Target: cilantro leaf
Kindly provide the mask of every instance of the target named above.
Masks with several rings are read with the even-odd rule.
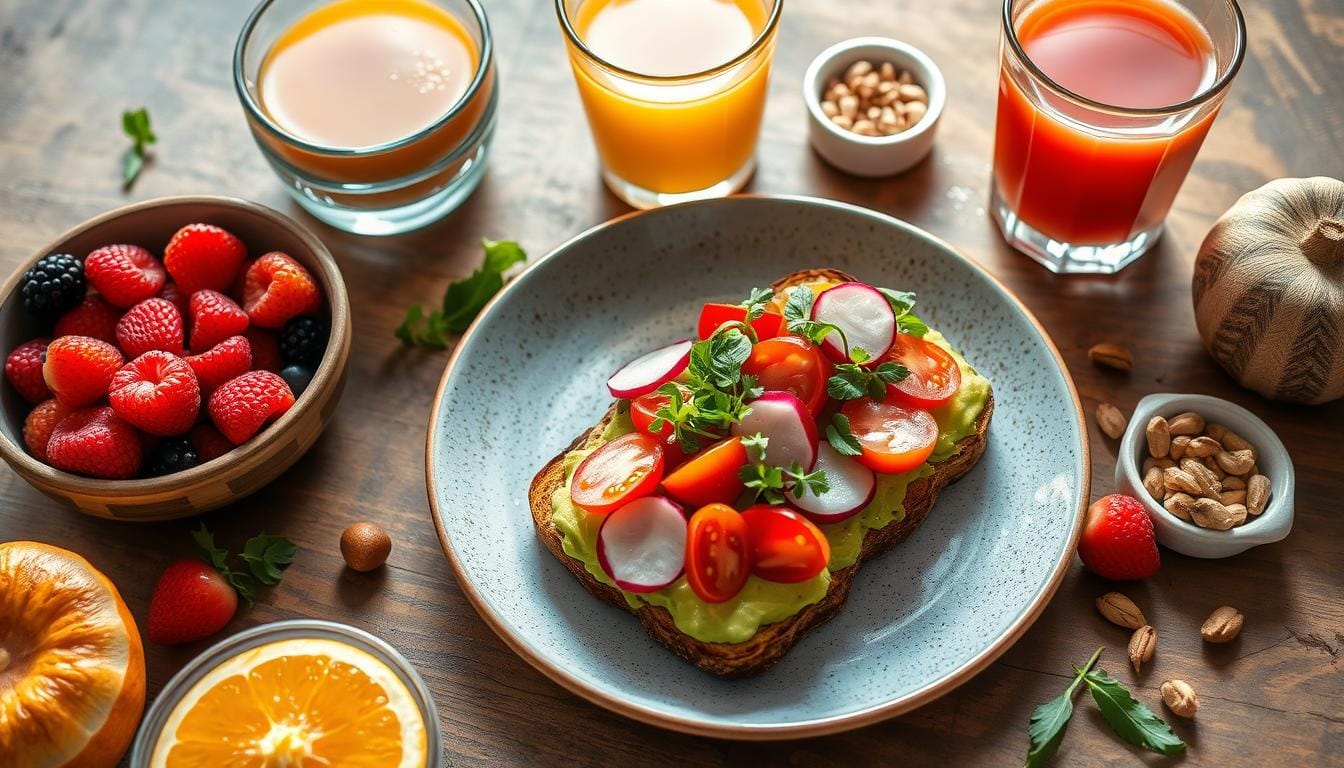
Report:
[[[773,299],[773,292],[768,289],[761,289],[753,288],[748,297],[741,305],[747,310],[746,318],[746,322],[750,323],[759,318],[765,313],[767,304]]]
[[[824,470],[816,470],[812,472],[805,472],[799,462],[794,461],[788,470],[783,473],[791,482],[791,493],[796,497],[800,498],[810,492],[815,496],[820,496],[829,491],[829,482]]]
[[[835,374],[828,379],[827,390],[829,396],[838,400],[851,400],[861,398],[867,394],[867,379],[861,369],[855,365],[843,364],[835,367]]]
[[[928,326],[918,317],[912,314],[907,314],[897,319],[897,331],[921,338],[927,334],[929,330]]]
[[[513,266],[526,260],[526,252],[514,241],[494,241],[482,238],[484,254],[481,266],[465,278],[451,282],[445,291],[440,308],[427,312],[419,304],[409,308],[402,324],[394,331],[394,335],[409,347],[417,345],[432,348],[445,348],[449,343],[448,335],[464,332],[486,304],[504,285],[504,273]]]
[[[717,331],[707,339],[693,345],[690,354],[689,369],[694,377],[718,389],[730,388],[739,383],[741,378],[741,367],[751,354],[752,341],[737,328],[729,326]]]
[[[826,431],[827,440],[836,452],[845,456],[857,456],[861,454],[861,445],[852,431],[849,418],[842,414],[838,413],[833,416],[832,424],[827,426]]]
[[[743,466],[739,472],[739,478],[745,487],[757,499],[764,499],[767,503],[775,505],[783,504],[785,500],[783,493],[785,486],[783,470],[778,467],[765,464],[759,461],[753,461]]]
[[[1181,754],[1187,745],[1173,732],[1171,728],[1145,705],[1135,699],[1123,685],[1100,668],[1094,668],[1083,675],[1086,682],[1099,709],[1116,734],[1128,742],[1168,756]]]
[[[124,190],[129,190],[145,165],[146,149],[149,145],[156,143],[157,139],[151,128],[147,109],[143,107],[135,111],[125,110],[122,115],[122,131],[133,143],[122,156],[122,181]]]
[[[751,436],[741,438],[742,445],[747,452],[749,459],[754,462],[762,462],[765,460],[769,439],[761,433],[758,432]]]
[[[880,287],[876,289],[888,300],[896,317],[899,318],[910,312],[914,305],[916,300],[915,294],[911,292],[899,291]]]
[[[1031,716],[1028,729],[1029,747],[1025,764],[1026,768],[1036,768],[1045,764],[1055,754],[1063,737],[1065,728],[1073,712],[1073,697],[1087,671],[1092,669],[1103,649],[1099,647],[1083,668],[1077,672],[1072,682],[1060,696],[1038,706]]]
[[[278,584],[282,576],[281,570],[292,562],[298,547],[287,538],[263,533],[250,539],[246,542],[241,556],[258,582],[265,585]]]

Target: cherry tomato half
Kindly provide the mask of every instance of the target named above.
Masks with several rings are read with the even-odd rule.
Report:
[[[944,349],[933,343],[909,334],[897,333],[892,348],[882,360],[903,364],[911,374],[901,381],[887,386],[890,395],[896,402],[919,408],[933,408],[945,403],[957,392],[961,384],[961,374],[955,359]]]
[[[938,435],[938,424],[926,410],[908,408],[891,402],[875,402],[867,398],[847,401],[840,412],[849,418],[852,431],[860,444],[862,452],[856,459],[878,473],[895,474],[910,471],[924,462],[933,451]]]
[[[693,456],[663,479],[664,490],[677,501],[687,506],[699,507],[714,503],[732,503],[745,490],[739,475],[741,468],[747,463],[748,457],[740,438],[734,437],[715,443]]]
[[[668,396],[653,392],[641,396],[630,401],[630,417],[635,428],[640,432],[659,438],[664,449],[665,467],[666,472],[680,465],[687,457],[676,440],[671,440],[674,430],[671,424],[664,423],[658,433],[652,430],[652,424],[657,418],[657,412],[666,406],[670,400]]]
[[[755,376],[760,386],[769,391],[788,391],[797,396],[814,416],[825,406],[827,399],[827,383],[833,371],[832,365],[818,348],[806,340],[796,336],[785,335],[757,342],[753,347],[751,354],[742,367],[743,373]]]
[[[697,328],[699,339],[706,339],[725,323],[732,322],[746,322],[747,309],[739,305],[708,303],[702,309]],[[780,314],[768,311],[751,323],[758,339],[772,338],[783,333],[784,327],[784,317]]]
[[[730,599],[742,589],[751,573],[751,565],[747,526],[742,516],[731,506],[716,503],[703,506],[694,513],[689,521],[685,564],[688,583],[694,593],[708,603],[719,603]]]
[[[633,432],[617,438],[600,447],[580,463],[571,482],[570,492],[573,503],[591,514],[604,515],[627,502],[652,493],[664,476],[664,450],[658,439],[641,432]]]
[[[741,515],[746,524],[754,574],[762,578],[773,582],[794,583],[808,580],[818,575],[828,564],[830,553],[829,542],[824,534],[811,522],[792,509],[782,506],[756,505],[743,511]]]

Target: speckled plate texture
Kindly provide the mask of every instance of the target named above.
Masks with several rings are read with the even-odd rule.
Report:
[[[430,499],[442,544],[465,592],[488,623],[522,657],[566,688],[619,713],[665,727],[726,738],[757,739],[809,736],[852,728],[912,709],[953,689],[992,662],[1032,623],[1054,592],[1071,557],[1089,486],[1086,433],[1076,392],[1053,344],[1022,304],[982,268],[927,233],[886,215],[836,202],[809,198],[735,197],[628,215],[587,231],[538,260],[497,296],[462,339],[446,369],[429,426],[427,469]],[[806,635],[780,664],[754,679],[722,680],[702,673],[647,637],[633,616],[592,598],[537,540],[529,513],[527,490],[534,473],[600,417],[611,403],[604,381],[621,364],[656,346],[692,335],[700,307],[706,300],[739,301],[752,288],[799,269],[822,266],[842,269],[872,283],[918,293],[917,311],[992,382],[997,403],[985,456],[966,477],[943,492],[924,526],[891,552],[863,565],[847,603],[835,619]]]

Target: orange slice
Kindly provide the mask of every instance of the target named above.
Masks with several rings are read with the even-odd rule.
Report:
[[[197,682],[174,707],[156,744],[150,763],[153,768],[299,768],[321,766],[325,768],[421,768],[426,765],[427,733],[416,699],[393,670],[369,653],[340,641],[314,638],[295,638],[268,643],[226,659]]]
[[[136,625],[114,585],[80,555],[41,543],[19,541],[0,544],[0,766],[114,766],[130,744],[144,707],[145,671],[143,651]]]

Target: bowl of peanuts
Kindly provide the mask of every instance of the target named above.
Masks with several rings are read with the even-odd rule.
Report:
[[[850,174],[867,177],[883,177],[903,172],[921,161],[932,149],[936,127],[946,102],[946,85],[941,71],[927,55],[907,43],[884,37],[861,37],[839,42],[820,53],[811,63],[804,76],[803,88],[808,114],[809,139],[816,152],[831,165]]]
[[[1140,400],[1121,440],[1114,479],[1118,490],[1139,499],[1147,508],[1160,544],[1178,552],[1199,558],[1220,558],[1237,554],[1255,546],[1280,541],[1288,535],[1293,523],[1294,472],[1291,458],[1273,430],[1253,413],[1231,402],[1210,396],[1189,394],[1153,394]]]

